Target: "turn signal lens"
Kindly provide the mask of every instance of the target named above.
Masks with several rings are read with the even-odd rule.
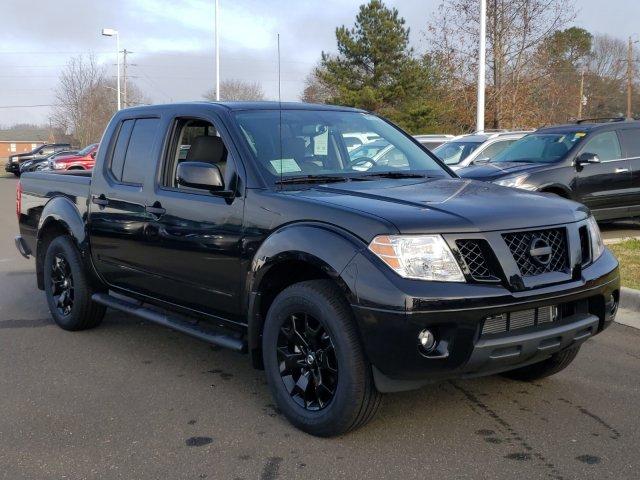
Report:
[[[590,216],[588,219],[587,224],[589,232],[592,254],[592,261],[596,260],[601,256],[604,251],[604,245],[602,239],[600,230],[598,225],[594,217]]]
[[[381,235],[373,239],[368,248],[372,252],[397,273],[403,277],[417,279],[435,281],[465,282],[463,273],[446,243],[440,235],[414,235],[410,236],[394,235]]]

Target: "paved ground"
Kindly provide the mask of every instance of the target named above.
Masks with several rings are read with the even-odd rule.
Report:
[[[273,406],[261,373],[250,369],[244,356],[213,348],[182,335],[117,314],[110,314],[99,329],[78,333],[64,332],[51,324],[42,294],[36,290],[32,263],[16,255],[12,242],[15,228],[13,179],[0,178],[0,313],[0,479],[118,478],[129,479],[308,479],[442,478],[447,479],[636,479],[640,477],[640,330],[617,324],[587,344],[571,368],[549,380],[528,384],[509,381],[499,377],[442,383],[419,391],[387,396],[379,415],[369,426],[342,438],[329,440],[315,439],[292,428]]]
[[[640,221],[636,220],[631,220],[627,221],[620,221],[607,224],[603,224],[600,226],[602,233],[604,239],[624,238],[635,237],[640,237]]]

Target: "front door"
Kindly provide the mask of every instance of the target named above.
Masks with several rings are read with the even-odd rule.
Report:
[[[629,128],[620,130],[620,136],[622,141],[623,153],[629,159],[632,177],[631,182],[631,194],[629,200],[630,216],[640,216],[640,128]]]
[[[225,198],[204,190],[179,186],[176,179],[177,165],[183,161],[215,163],[223,173],[226,187],[238,184],[238,169],[232,153],[227,147],[226,135],[214,124],[212,119],[175,117],[169,149],[164,162],[163,173],[150,200],[149,217],[146,233],[147,254],[156,260],[147,264],[150,271],[149,287],[161,299],[184,307],[230,319],[239,314],[241,284],[240,261],[241,253],[244,199],[240,191],[235,198]]]
[[[577,188],[579,197],[584,204],[590,208],[598,219],[608,219],[626,215],[631,195],[631,178],[630,161],[623,156],[617,132],[612,130],[594,134],[592,138],[588,139],[577,154],[590,153],[598,156],[600,163],[590,164],[578,167],[577,182]]]

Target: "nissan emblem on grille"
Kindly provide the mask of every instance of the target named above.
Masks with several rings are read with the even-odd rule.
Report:
[[[553,251],[550,245],[543,239],[539,237],[536,237],[532,240],[529,252],[533,260],[540,264],[545,266],[549,264],[551,260]]]

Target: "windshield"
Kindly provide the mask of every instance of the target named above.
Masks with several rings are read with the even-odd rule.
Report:
[[[582,138],[586,136],[586,132],[572,132],[568,133],[558,133],[551,134],[544,133],[527,135],[514,143],[509,147],[494,157],[490,162],[512,162],[535,163],[550,163],[558,161],[565,157],[569,150]]]
[[[90,153],[90,152],[96,145],[97,144],[92,144],[79,151],[77,154],[79,156],[84,156]]]
[[[452,141],[443,144],[433,150],[433,153],[439,157],[442,161],[448,165],[454,165],[459,163],[469,156],[472,152],[478,148],[483,142]]]
[[[328,176],[346,179],[388,172],[412,174],[419,173],[426,176],[449,177],[448,173],[430,156],[407,136],[380,118],[370,114],[354,112],[299,110],[261,110],[237,112],[235,116],[246,141],[258,164],[268,180],[275,183],[288,177],[317,177]],[[374,133],[380,137],[349,152],[344,135],[353,136],[354,131],[364,134]],[[388,148],[389,154],[380,154]],[[280,137],[280,114],[282,125]]]

